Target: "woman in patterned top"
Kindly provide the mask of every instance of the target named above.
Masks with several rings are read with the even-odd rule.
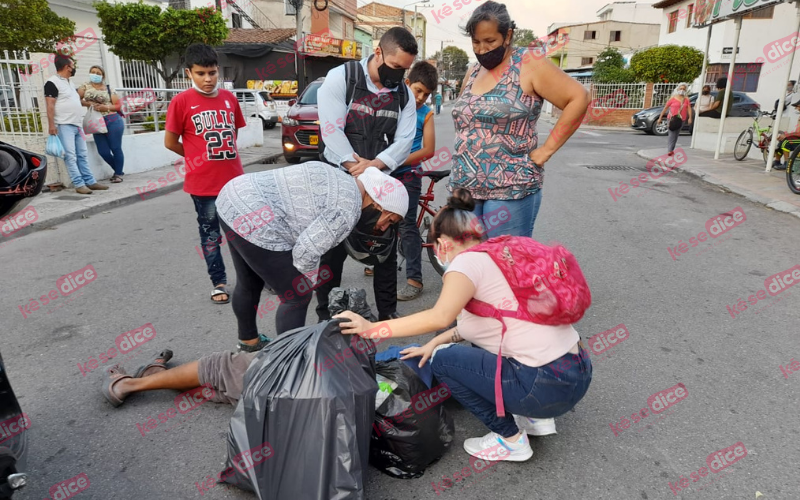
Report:
[[[122,104],[116,93],[110,91],[110,87],[103,82],[105,77],[104,70],[99,66],[91,66],[90,71],[90,81],[83,84],[77,91],[81,99],[81,104],[101,113],[108,133],[93,133],[94,140],[99,154],[109,165],[113,169],[114,173],[110,179],[112,183],[122,182],[124,163],[124,155],[122,149],[122,138],[124,131],[124,121],[119,113]]]
[[[510,18],[505,5],[489,0],[476,9],[466,25],[465,33],[472,38],[473,48],[479,64],[468,71],[464,79],[461,92],[453,111],[456,133],[450,188],[465,187],[476,201],[475,215],[479,217],[504,208],[512,215],[508,222],[488,230],[489,237],[505,234],[531,237],[539,208],[545,163],[559,150],[581,122],[589,103],[587,92],[582,86],[546,59],[546,47],[532,44],[529,48],[512,46],[516,25]],[[545,143],[539,148],[536,125],[544,98],[564,111]]]

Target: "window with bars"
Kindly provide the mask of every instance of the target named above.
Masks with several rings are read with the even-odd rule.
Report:
[[[743,19],[772,19],[774,14],[774,5],[766,8],[750,12],[741,17]]]
[[[231,16],[232,28],[242,28],[242,18],[240,14],[236,13],[232,13]]]
[[[585,31],[584,34],[584,40],[595,40],[596,38],[596,31]]]
[[[669,16],[668,33],[672,33],[676,31],[677,29],[679,11],[677,10],[670,13],[669,12]]]
[[[693,21],[694,11],[694,4],[691,4],[687,6],[686,28],[690,28],[691,26]]]
[[[609,41],[612,42],[620,42],[621,40],[621,31],[611,31],[610,34]]]
[[[729,82],[733,91],[746,92],[757,92],[762,67],[762,63],[743,63],[741,64],[735,64],[734,71],[733,83]],[[708,66],[707,72],[706,83],[709,84],[714,88],[717,79],[721,77],[727,77],[730,66],[729,64],[714,64]]]
[[[581,65],[584,66],[588,65],[592,65],[593,63],[594,58],[590,57],[582,57],[581,61]]]

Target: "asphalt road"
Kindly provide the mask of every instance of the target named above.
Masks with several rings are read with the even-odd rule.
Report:
[[[799,426],[800,375],[782,368],[799,358],[797,292],[790,289],[737,313],[726,308],[764,288],[765,279],[799,264],[793,254],[800,245],[799,221],[675,173],[614,199],[608,191],[644,171],[644,161],[634,155],[637,150],[666,143],[666,139],[625,131],[580,131],[546,166],[544,197],[533,237],[545,242],[560,241],[576,254],[591,286],[594,304],[576,328],[586,338],[624,324],[629,336],[601,355],[594,355],[594,380],[586,397],[569,413],[557,419],[558,435],[531,439],[535,457],[524,463],[501,463],[447,487],[441,482],[470,464],[462,440],[488,432],[479,421],[455,404],[448,404],[457,424],[453,447],[418,480],[395,480],[371,468],[366,488],[369,500],[458,499],[753,499],[760,490],[765,500],[800,499],[798,430]],[[137,426],[172,406],[175,394],[167,391],[134,396],[116,410],[100,397],[97,386],[104,364],[85,374],[77,367],[113,347],[117,336],[150,322],[158,335],[123,362],[130,371],[163,347],[175,350],[175,364],[236,346],[235,321],[230,306],[210,303],[210,285],[199,252],[195,215],[188,194],[177,192],[34,233],[0,248],[0,274],[8,294],[0,309],[4,322],[2,350],[12,384],[30,421],[30,484],[17,498],[27,500],[47,498],[50,487],[84,472],[92,483],[79,499],[193,499],[201,496],[195,484],[224,468],[230,406],[209,404],[143,435]],[[58,278],[89,265],[95,267],[97,278],[82,289],[23,317],[20,307],[55,288]],[[740,206],[747,219],[718,238],[702,242],[673,258],[670,250],[706,230],[706,221]],[[624,419],[648,406],[648,398],[680,383],[687,394],[667,410],[626,427]],[[419,300],[398,305],[404,315],[432,306],[442,285],[429,264],[424,265],[426,291]],[[716,452],[742,442],[737,463],[703,477],[698,474]],[[347,261],[346,284],[372,289],[359,264]],[[436,118],[439,146],[453,144],[452,121],[444,114]],[[211,498],[256,498],[235,488],[216,486],[202,496]],[[274,334],[272,316],[261,322],[266,333]],[[226,256],[230,279],[235,278],[230,258]]]

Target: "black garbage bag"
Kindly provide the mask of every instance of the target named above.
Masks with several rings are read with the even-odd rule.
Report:
[[[328,307],[329,313],[333,316],[347,310],[357,313],[366,319],[372,322],[376,322],[377,318],[373,313],[367,301],[367,294],[364,289],[350,288],[348,289],[337,287],[331,290],[329,294],[329,303]]]
[[[420,477],[430,464],[441,458],[452,442],[454,435],[454,426],[452,418],[444,407],[444,401],[450,397],[450,391],[443,383],[430,389],[403,361],[393,360],[388,362],[378,362],[376,368],[380,390],[377,397],[386,399],[377,407],[371,438],[370,464],[387,474],[397,478],[408,479]]]
[[[364,487],[377,388],[375,376],[374,345],[371,341],[340,333],[339,320],[331,320],[283,333],[258,354],[245,373],[243,393],[229,424],[227,468],[221,475],[223,481],[256,493],[261,500],[364,500]]]

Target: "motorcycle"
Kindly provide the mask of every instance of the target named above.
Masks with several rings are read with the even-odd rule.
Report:
[[[27,468],[28,430],[30,424],[28,417],[24,414],[12,389],[3,359],[0,354],[0,500],[9,500],[14,492],[27,485],[28,475],[24,472]],[[0,142],[0,231],[7,220],[7,216],[16,214],[28,204],[32,198],[40,193],[44,185],[47,168],[47,157],[17,148],[4,142]]]

